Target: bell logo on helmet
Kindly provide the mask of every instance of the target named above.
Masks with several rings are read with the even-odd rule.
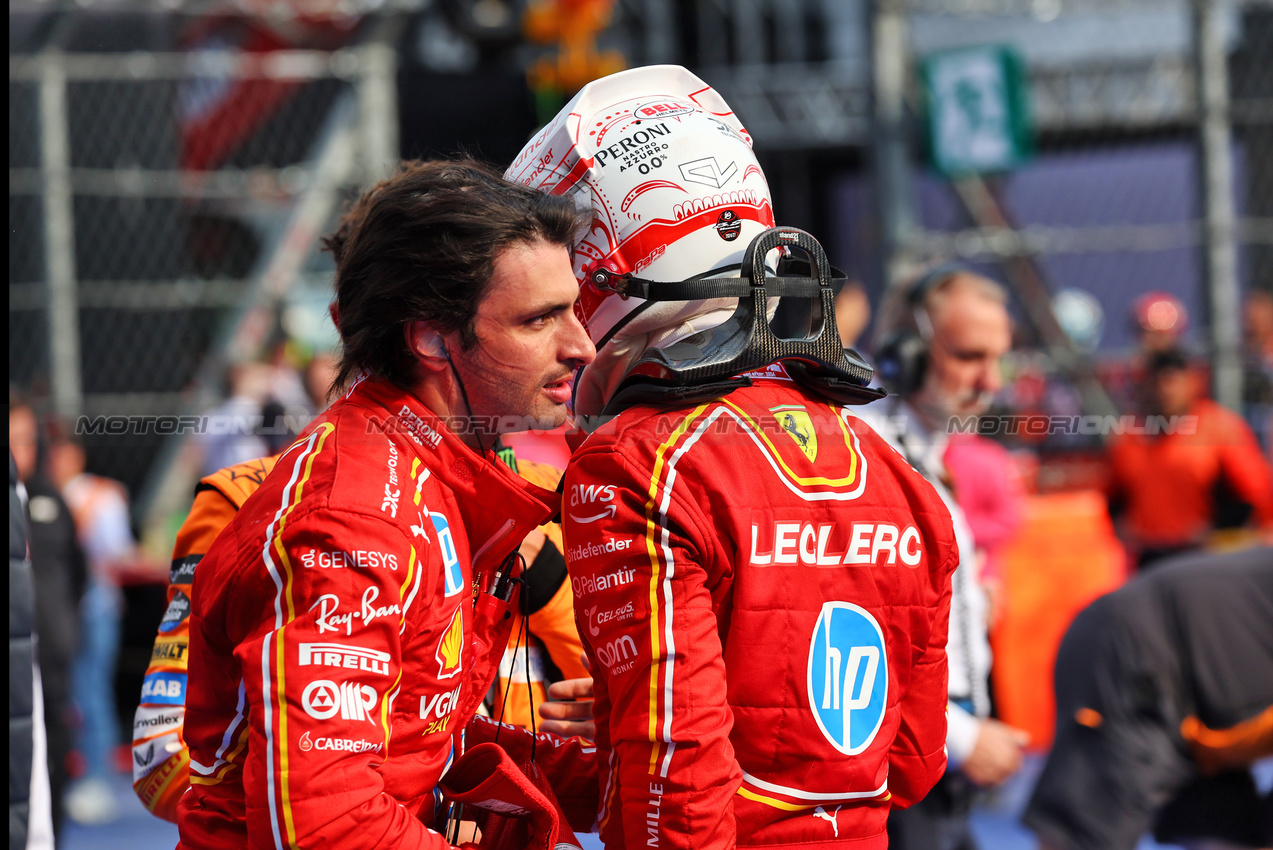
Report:
[[[635,114],[638,118],[645,119],[672,117],[694,112],[695,108],[687,105],[668,102],[652,102],[641,105],[635,110]]]
[[[835,749],[847,755],[856,755],[869,747],[879,731],[887,705],[888,673],[883,633],[878,623],[870,613],[852,603],[833,601],[824,603],[812,634],[808,663],[807,680],[810,707],[819,728]]]

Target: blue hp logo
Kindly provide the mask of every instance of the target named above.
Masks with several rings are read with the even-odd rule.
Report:
[[[876,620],[865,610],[850,603],[834,601],[824,603],[812,635],[809,655],[807,681],[810,705],[819,728],[836,749],[848,755],[860,754],[871,744],[881,725],[887,700],[888,674],[883,634]]]
[[[444,563],[445,590],[444,597],[451,597],[464,590],[463,575],[447,518],[443,514],[436,512],[430,512],[430,518],[437,534],[440,548]]]

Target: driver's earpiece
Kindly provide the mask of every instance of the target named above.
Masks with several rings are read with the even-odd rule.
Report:
[[[407,333],[411,349],[418,356],[426,358],[433,358],[449,361],[449,353],[442,335],[428,323],[421,321],[413,321],[408,324]]]

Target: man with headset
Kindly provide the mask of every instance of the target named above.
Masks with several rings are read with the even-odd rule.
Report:
[[[981,415],[1001,386],[1000,361],[1012,345],[1006,292],[996,283],[966,268],[945,264],[895,292],[883,307],[876,360],[881,378],[895,394],[877,404],[852,410],[871,424],[940,492],[952,515],[961,555],[959,568],[954,573],[948,650],[950,698],[947,735],[948,772],[921,804],[890,816],[890,847],[955,850],[974,847],[967,821],[974,786],[997,786],[1020,768],[1026,733],[991,719],[987,679],[991,658],[986,632],[987,602],[979,583],[973,538],[952,487],[944,459],[951,420]]]

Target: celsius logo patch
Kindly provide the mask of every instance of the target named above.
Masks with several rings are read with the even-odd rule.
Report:
[[[447,518],[442,513],[432,512],[428,515],[436,532],[444,564],[445,588],[445,597],[451,597],[464,590],[464,581],[460,563]]]
[[[741,231],[741,222],[735,212],[730,209],[725,209],[719,214],[717,222],[714,226],[717,231],[719,236],[726,242],[731,242],[737,239]]]
[[[887,699],[888,673],[883,635],[879,624],[867,611],[851,603],[834,601],[824,604],[812,634],[807,675],[809,701],[818,727],[837,750],[848,755],[855,755],[865,750],[875,738],[883,719]]]

